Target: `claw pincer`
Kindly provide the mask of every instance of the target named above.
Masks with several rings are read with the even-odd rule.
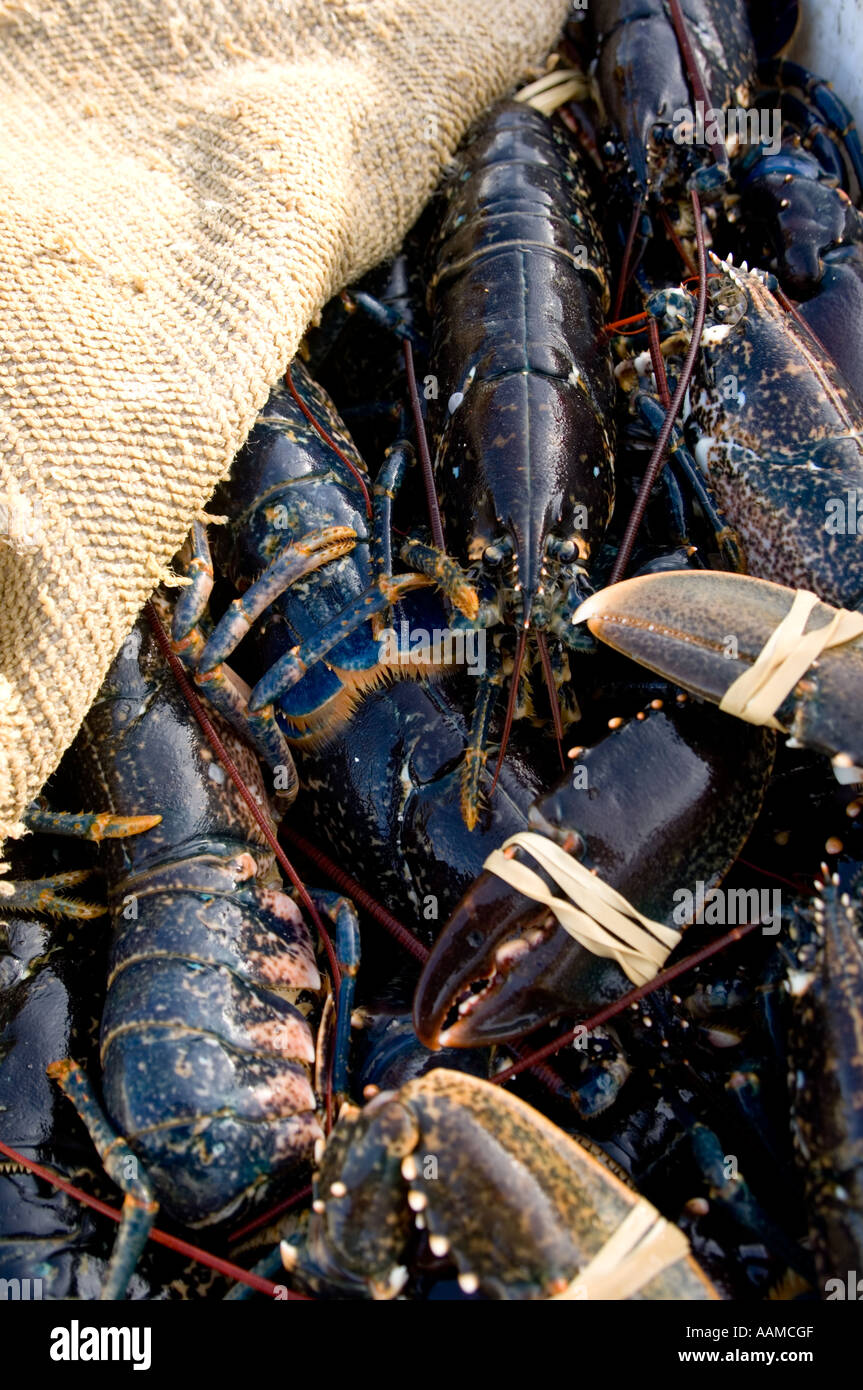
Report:
[[[652,708],[580,754],[569,775],[531,808],[529,822],[535,834],[578,861],[631,905],[633,922],[648,932],[642,920],[669,928],[687,924],[675,918],[675,893],[698,882],[715,885],[731,867],[757,816],[772,769],[774,735],[689,704],[672,702],[667,708]],[[527,896],[497,872],[486,869],[464,895],[436,945],[419,982],[414,1007],[416,1032],[427,1047],[472,1046],[515,1037],[562,1013],[584,1017],[626,991],[636,977],[623,966],[625,952],[597,954],[589,942],[597,936],[592,929],[572,935],[546,900],[560,892],[559,884],[530,853],[530,839],[513,848],[517,859],[544,880],[544,892]],[[580,886],[568,902],[598,923],[597,911]]]
[[[566,1134],[518,1098],[478,1078],[439,1067],[394,1092],[382,1092],[363,1109],[346,1107],[327,1145],[315,1183],[315,1206],[304,1241],[282,1244],[285,1266],[306,1286],[331,1295],[393,1299],[409,1280],[408,1249],[415,1228],[427,1237],[430,1255],[455,1271],[462,1292],[495,1299],[588,1298],[709,1299],[717,1295],[689,1253],[686,1238]]]

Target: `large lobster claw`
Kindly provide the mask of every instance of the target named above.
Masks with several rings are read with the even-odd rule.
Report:
[[[798,591],[760,579],[730,573],[674,571],[630,579],[594,594],[576,612],[574,621],[586,621],[591,632],[612,647],[702,698],[719,704],[734,681],[751,667],[773,633],[790,610]],[[837,770],[863,765],[863,729],[859,716],[859,699],[863,684],[863,639],[863,635],[824,651],[775,708],[775,724],[803,745],[833,756]],[[825,625],[837,611],[818,601],[807,622],[807,632]]]
[[[531,830],[567,851],[654,923],[674,926],[675,891],[700,880],[712,887],[732,866],[757,816],[772,769],[774,735],[685,701],[659,703],[582,753],[555,789],[535,802],[529,817]],[[516,1037],[561,1013],[586,1018],[601,1005],[624,994],[631,984],[617,960],[596,954],[563,929],[547,906],[519,892],[487,868],[468,889],[436,944],[421,977],[413,1005],[416,1033],[427,1047],[483,1045]],[[529,853],[518,846],[515,857],[531,867]]]

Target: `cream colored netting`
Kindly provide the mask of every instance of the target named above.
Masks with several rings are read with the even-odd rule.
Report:
[[[14,0],[0,4],[0,748],[0,841],[69,745],[123,637],[243,439],[310,320],[334,292],[394,249],[424,203],[471,119],[521,78],[551,47],[568,9],[564,0],[241,0]]]

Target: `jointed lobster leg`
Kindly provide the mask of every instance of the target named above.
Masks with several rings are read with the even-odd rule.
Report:
[[[803,145],[813,151],[824,167],[844,183],[846,179],[846,167],[850,166],[858,185],[858,191],[863,191],[863,149],[855,121],[848,107],[837,95],[829,82],[789,59],[778,59],[759,65],[759,78],[766,88],[758,95],[757,106],[766,109],[780,104],[784,115],[801,127]],[[791,95],[796,91],[800,92],[806,101]]]
[[[310,667],[360,628],[366,621],[391,607],[405,592],[436,583],[467,616],[475,615],[479,603],[461,568],[434,548],[415,541],[405,547],[411,562],[422,572],[392,578],[391,505],[413,456],[409,446],[400,443],[389,450],[374,489],[373,519],[375,543],[370,551],[375,578],[372,584],[316,634],[284,655],[257,684],[247,704],[250,713],[265,721],[268,731],[276,726],[270,706],[298,682]],[[217,703],[225,695],[218,670],[262,613],[295,582],[353,549],[358,535],[349,527],[324,527],[319,533],[311,532],[284,549],[256,583],[231,604],[227,612],[194,658],[196,680],[215,692],[217,707],[236,723],[231,711],[236,706],[229,691],[229,708]],[[182,632],[174,622],[175,639],[192,637],[190,631]],[[200,609],[194,616],[196,624],[204,614]],[[183,614],[187,624],[192,615]]]
[[[730,526],[717,508],[715,500],[693,455],[687,446],[681,428],[675,424],[671,432],[667,456],[667,466],[676,466],[684,476],[687,485],[700,507],[708,524],[712,530],[725,568],[738,572],[745,572],[745,562],[742,543],[736,530]],[[665,411],[658,398],[639,391],[635,403],[643,419],[658,434],[665,417]]]
[[[67,897],[64,891],[85,881],[90,877],[90,870],[73,870],[34,880],[19,881],[3,885],[7,890],[0,898],[0,911],[18,911],[31,910],[55,916],[74,918],[91,918],[104,915],[105,909],[101,904],[94,904]]]
[[[98,843],[105,839],[121,838],[145,832],[161,822],[161,815],[116,816],[111,813],[74,813],[50,810],[37,802],[32,804],[25,813],[25,823],[29,829],[66,837],[84,839]]]
[[[67,897],[64,890],[85,882],[90,876],[90,869],[66,871],[34,880],[20,880],[4,883],[0,903],[0,911],[20,911],[28,909],[53,916],[78,919],[89,919],[104,915],[103,905]],[[142,833],[158,825],[163,817],[159,815],[116,816],[111,813],[75,813],[51,811],[37,801],[29,806],[23,819],[29,830],[99,842],[106,839],[117,839]]]
[[[374,491],[374,543],[371,554],[376,581],[312,637],[287,653],[272,666],[253,689],[249,702],[250,711],[257,712],[276,702],[302,678],[312,665],[359,629],[365,622],[388,609],[405,594],[417,588],[438,584],[455,605],[468,617],[474,617],[478,610],[478,598],[460,566],[435,548],[415,540],[406,543],[402,551],[402,557],[421,571],[393,577],[391,566],[391,514],[392,502],[412,455],[407,445],[396,445],[388,452]]]
[[[340,984],[335,1009],[332,1078],[333,1092],[338,1099],[347,1095],[348,1061],[351,1036],[351,1021],[360,959],[361,941],[356,910],[349,899],[327,890],[313,889],[311,895],[317,907],[326,914],[335,927],[334,944],[340,972]]]
[[[84,1072],[73,1060],[65,1059],[48,1065],[48,1074],[57,1082],[84,1122],[108,1174],[124,1193],[123,1214],[101,1297],[104,1301],[122,1298],[145,1245],[158,1208],[152,1187],[138,1160],[121,1136],[115,1131],[106,1117]]]
[[[234,673],[220,663],[205,671],[198,669],[206,641],[201,626],[211,591],[213,571],[209,543],[204,526],[196,521],[191,534],[192,557],[189,566],[192,582],[179,599],[172,623],[173,644],[176,654],[193,675],[214,708],[248,741],[269,765],[288,769],[289,785],[281,791],[286,800],[294,800],[298,785],[291,752],[284,736],[270,713],[251,715],[248,710],[247,687]],[[308,568],[314,569],[327,558],[326,553],[318,552],[313,556],[316,562]]]
[[[227,659],[246,635],[254,622],[290,585],[353,549],[357,534],[349,527],[323,527],[319,533],[310,533],[285,548],[259,579],[240,597],[232,602],[208,639],[201,653],[198,669],[205,675]],[[203,609],[196,620],[203,616]]]

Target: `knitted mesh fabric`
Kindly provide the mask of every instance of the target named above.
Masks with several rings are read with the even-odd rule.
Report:
[[[68,746],[141,606],[221,478],[313,316],[333,293],[394,250],[430,193],[470,122],[546,55],[566,15],[564,0],[147,0],[12,0],[0,4],[0,595],[0,838],[5,838]]]

